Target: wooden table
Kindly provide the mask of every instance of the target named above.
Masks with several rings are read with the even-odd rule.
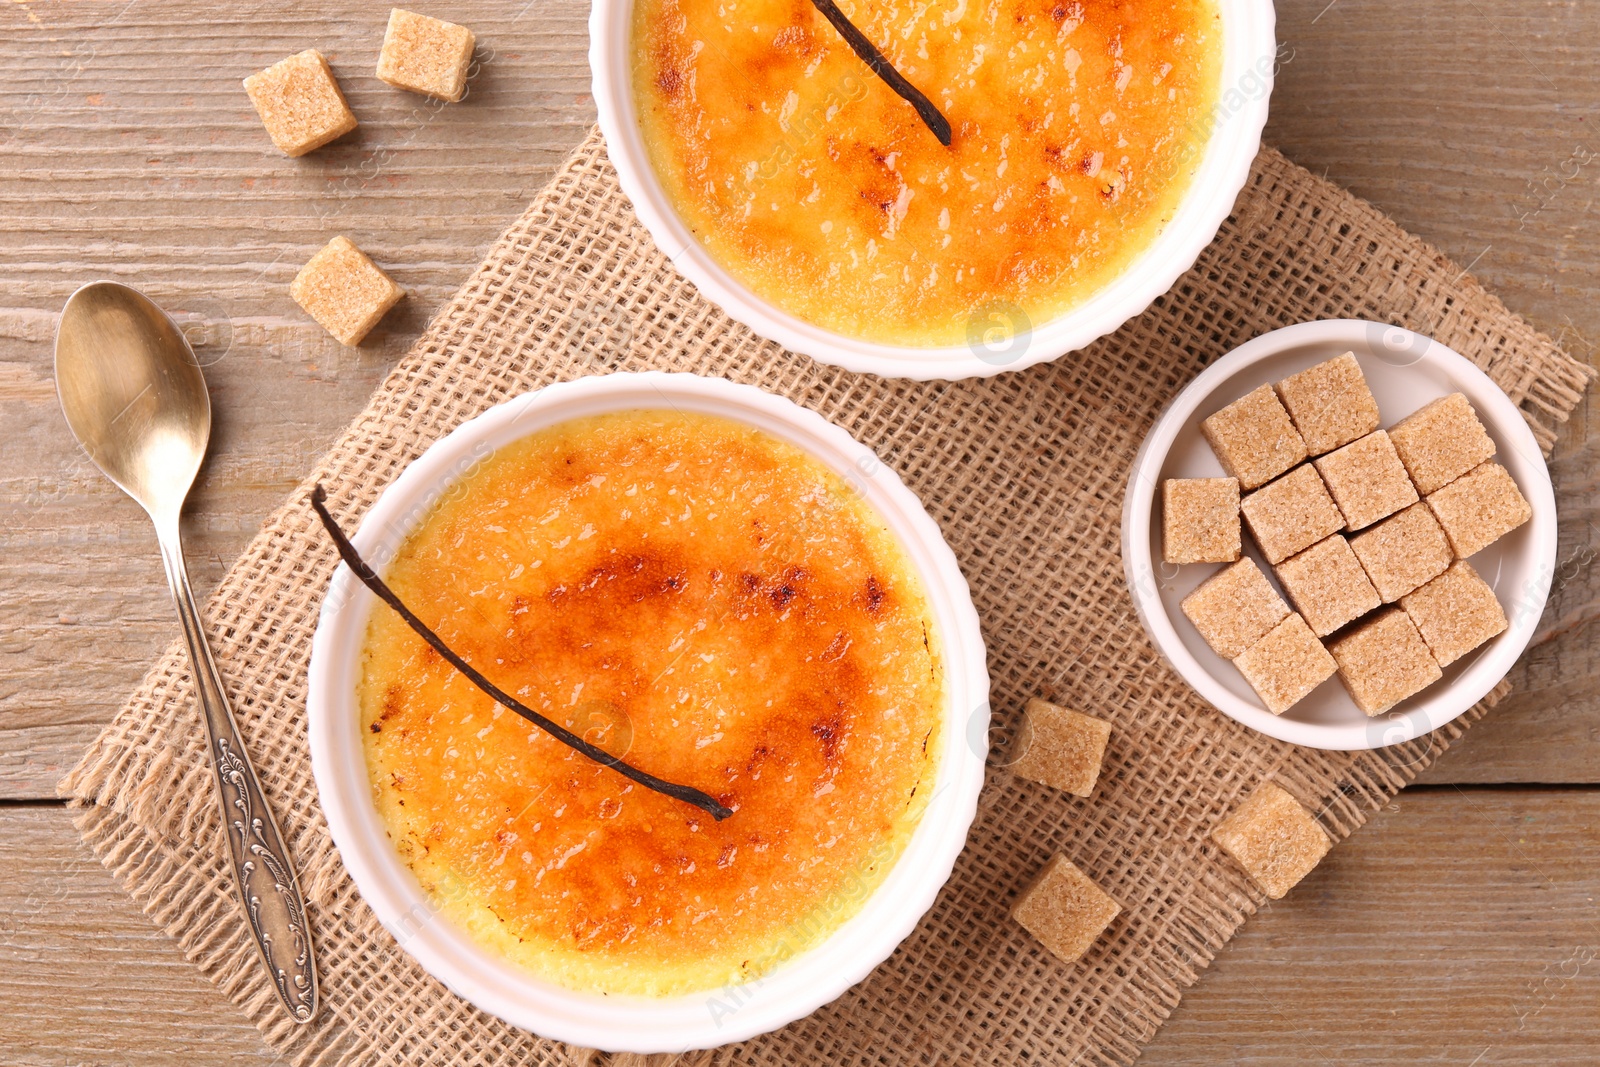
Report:
[[[206,364],[217,413],[214,443],[187,520],[191,569],[203,594],[591,123],[584,5],[576,0],[457,0],[427,9],[475,28],[483,60],[468,102],[444,107],[381,85],[371,75],[388,5],[280,5],[17,0],[0,12],[5,41],[0,111],[0,583],[0,1060],[22,1064],[271,1063],[274,1055],[84,852],[52,787],[176,631],[148,522],[77,451],[58,412],[50,373],[57,311],[74,287],[97,276],[129,280],[181,315]],[[1586,403],[1564,433],[1552,467],[1562,508],[1559,575],[1539,640],[1512,675],[1517,694],[1293,893],[1247,925],[1148,1048],[1147,1063],[1571,1063],[1600,1061],[1600,663],[1593,642],[1600,601],[1596,415]],[[1484,0],[1284,0],[1278,35],[1288,48],[1267,137],[1297,161],[1366,197],[1445,252],[1580,358],[1594,361],[1600,332],[1594,216],[1600,148],[1600,8],[1593,4],[1491,5]],[[363,125],[355,134],[303,161],[272,152],[238,79],[289,53],[314,45],[328,54]],[[411,294],[359,351],[343,349],[292,304],[287,285],[300,264],[334,233],[346,233],[391,270]]]

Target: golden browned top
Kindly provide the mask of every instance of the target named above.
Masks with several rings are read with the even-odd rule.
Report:
[[[361,698],[373,792],[393,840],[441,908],[512,958],[554,980],[579,988],[658,994],[710,987],[756,974],[836,928],[882,878],[916,823],[933,779],[944,690],[937,642],[916,572],[881,522],[839,478],[799,451],[745,425],[705,416],[636,412],[564,423],[487,458],[409,539],[386,575],[397,593],[461,655],[521,701],[657,775],[707,790],[735,812],[721,823],[586,760],[490,701],[381,607],[371,621]]]
[[[635,93],[649,155],[683,218],[718,261],[763,297],[800,317],[846,334],[899,344],[963,344],[970,328],[1016,304],[1036,326],[1079,303],[1121,271],[1169,219],[1208,138],[1219,78],[1221,26],[1211,0],[1006,0],[1000,3],[841,0],[842,10],[951,121],[952,147],[941,146],[909,106],[876,78],[808,0],[637,0],[633,32]]]

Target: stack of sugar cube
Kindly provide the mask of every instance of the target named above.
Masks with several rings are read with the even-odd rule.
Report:
[[[1162,485],[1164,558],[1169,563],[1229,563],[1184,600],[1181,608],[1213,650],[1234,663],[1275,715],[1285,711],[1336,673],[1364,713],[1377,715],[1439,680],[1445,667],[1504,631],[1508,623],[1493,591],[1465,560],[1529,520],[1532,510],[1506,469],[1492,460],[1496,449],[1468,400],[1460,392],[1435,400],[1386,430],[1355,354],[1347,353],[1249,393],[1203,420],[1202,431],[1229,477],[1169,480]],[[1243,554],[1244,527],[1287,596],[1287,603],[1256,562]]]

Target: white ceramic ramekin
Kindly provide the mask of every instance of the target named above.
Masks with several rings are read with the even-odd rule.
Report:
[[[560,421],[619,410],[665,408],[724,416],[752,425],[801,448],[848,480],[892,529],[921,575],[942,639],[948,682],[943,751],[931,800],[906,850],[858,914],[820,945],[761,978],[736,987],[671,998],[582,994],[540,980],[482,948],[435,910],[392,846],[374,805],[364,760],[357,697],[362,645],[372,610],[385,610],[342,564],[331,583],[315,635],[309,674],[308,713],[311,754],[321,804],[343,862],[381,923],[430,973],[483,1010],[544,1036],[607,1051],[672,1052],[741,1040],[785,1025],[839,996],[890,954],[933,903],[966,839],[984,777],[989,687],[985,650],[967,584],[937,526],[894,472],[836,425],[784,399],[744,385],[686,374],[620,373],[554,385],[497,406],[438,441],[400,475],[363,519],[353,542],[379,572],[440,495],[498,448]]]
[[[1295,325],[1259,336],[1216,361],[1175,397],[1149,434],[1135,459],[1124,502],[1122,541],[1126,574],[1135,607],[1154,643],[1193,688],[1223,713],[1269,736],[1315,748],[1338,750],[1376,749],[1404,742],[1439,728],[1464,713],[1504,677],[1533,636],[1551,586],[1556,560],[1556,514],[1552,486],[1541,451],[1516,405],[1476,365],[1437,341],[1395,326],[1362,320],[1326,320]],[[1496,445],[1498,456],[1532,506],[1532,519],[1468,561],[1495,590],[1509,622],[1506,632],[1444,669],[1444,678],[1386,713],[1369,719],[1356,705],[1335,677],[1279,717],[1270,713],[1234,666],[1214,653],[1180,610],[1180,601],[1222,565],[1171,566],[1162,562],[1156,500],[1161,480],[1173,477],[1221,477],[1223,470],[1200,433],[1200,421],[1246,393],[1348,351],[1355,353],[1376,399],[1385,428],[1437,398],[1459,391],[1467,397]],[[1246,550],[1275,584],[1271,571],[1251,548]]]
[[[589,24],[593,93],[611,161],[639,219],[679,271],[730,316],[791,350],[852,371],[916,379],[960,379],[1024,368],[1081,349],[1141,312],[1192,266],[1231,211],[1258,152],[1276,63],[1275,14],[1271,0],[1216,0],[1223,24],[1223,61],[1215,127],[1192,183],[1175,216],[1158,237],[1116,280],[1069,313],[1041,324],[995,321],[1001,341],[933,348],[888,345],[841,335],[797,318],[757,296],[716,263],[679,217],[656,177],[642,139],[631,86],[630,31],[633,0],[594,0]]]

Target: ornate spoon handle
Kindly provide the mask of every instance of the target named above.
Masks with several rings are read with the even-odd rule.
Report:
[[[297,878],[288,852],[242,742],[189,585],[175,518],[170,525],[157,521],[161,551],[189,653],[209,741],[218,796],[237,889],[256,945],[285,1007],[296,1022],[310,1022],[318,1010],[318,988],[313,949]]]

